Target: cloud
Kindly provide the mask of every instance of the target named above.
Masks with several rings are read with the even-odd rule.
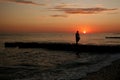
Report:
[[[97,14],[103,12],[108,12],[116,10],[119,10],[116,8],[111,8],[113,9],[105,8],[98,7],[90,8],[69,8],[61,7],[63,8],[58,7],[54,7],[53,10],[58,11],[62,11],[69,14]]]
[[[61,3],[56,6],[54,7],[57,8],[61,8],[73,6],[77,6],[75,4],[71,4]]]
[[[44,6],[46,4],[39,4],[31,1],[25,0],[1,0],[4,1],[13,2],[17,3],[26,4],[37,5]]]
[[[69,17],[66,15],[51,15],[51,17]]]

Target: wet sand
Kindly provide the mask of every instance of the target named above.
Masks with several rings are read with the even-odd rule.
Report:
[[[96,72],[88,74],[86,78],[80,79],[81,80],[120,80],[120,60],[116,60],[118,61],[115,61],[110,65],[103,68]]]

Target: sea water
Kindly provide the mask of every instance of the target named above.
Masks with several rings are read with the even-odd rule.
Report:
[[[75,34],[73,33],[25,33],[11,34],[13,33],[9,34],[10,33],[6,34],[0,34],[0,42],[63,42],[74,43],[75,41]],[[81,38],[79,43],[82,44],[90,44],[101,45],[108,44],[115,45],[113,44],[117,45],[120,45],[120,40],[118,39],[107,39],[104,37],[120,37],[120,34],[118,33],[99,33],[95,34],[80,34],[80,36]]]
[[[55,51],[43,49],[35,49],[29,48],[29,49],[9,48],[5,48],[4,45],[5,42],[49,42],[55,42],[74,43],[75,41],[75,37],[74,33],[27,33],[28,34],[24,33],[20,34],[0,34],[0,68],[4,70],[4,74],[0,73],[0,76],[11,76],[13,77],[9,77],[13,80],[73,80],[77,79],[76,80],[84,77],[89,73],[97,71],[103,67],[104,67],[111,64],[114,61],[118,59],[120,59],[120,55],[119,53],[111,54],[107,53],[103,54],[100,54],[99,52],[95,54],[87,53],[80,53],[80,58],[76,57],[75,53],[74,52],[64,51]],[[80,35],[81,37],[79,44],[83,44],[88,45],[86,44],[101,45],[120,45],[120,40],[118,39],[107,39],[104,37],[109,36],[115,36],[119,37],[120,35],[120,34],[110,33],[106,33],[102,34],[82,34]]]

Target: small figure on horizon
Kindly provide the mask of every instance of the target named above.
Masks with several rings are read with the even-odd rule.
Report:
[[[78,30],[75,35],[76,40],[76,44],[77,46],[80,39],[80,35]]]
[[[80,39],[80,36],[79,31],[76,31],[75,35],[76,43],[76,54],[78,58],[80,57],[79,52],[79,48],[78,43]]]

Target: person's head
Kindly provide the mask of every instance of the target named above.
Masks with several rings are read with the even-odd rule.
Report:
[[[78,33],[79,33],[78,29],[77,32]]]

